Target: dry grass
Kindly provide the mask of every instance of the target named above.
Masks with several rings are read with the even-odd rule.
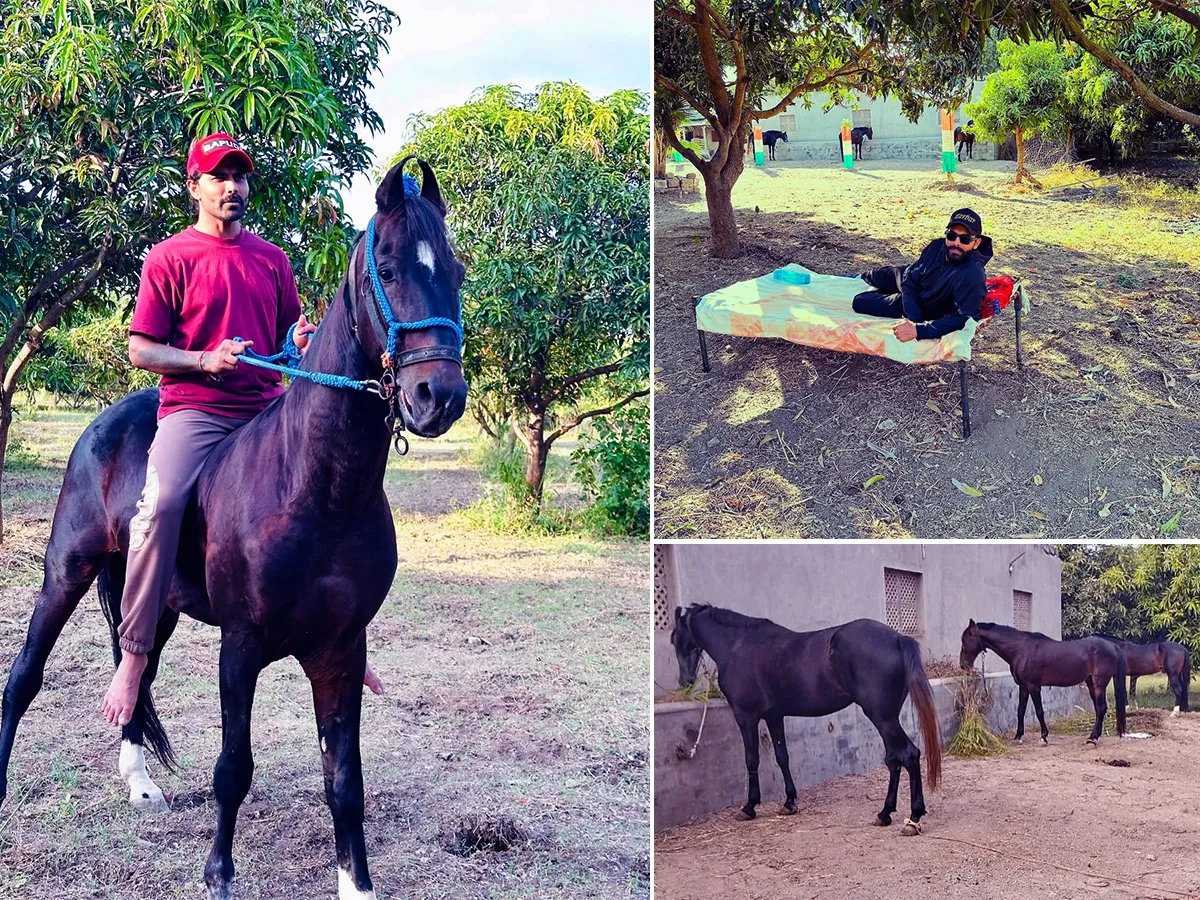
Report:
[[[371,661],[387,687],[385,697],[365,696],[362,745],[366,786],[368,853],[380,898],[645,898],[649,892],[649,608],[645,601],[650,554],[645,544],[577,536],[499,537],[468,528],[462,516],[447,515],[448,497],[468,506],[487,488],[469,462],[472,435],[457,428],[439,442],[415,441],[409,458],[392,460],[387,485],[395,515],[401,562],[394,588],[368,633]],[[0,811],[0,897],[41,896],[67,900],[200,897],[203,867],[215,824],[210,772],[220,744],[216,630],[185,619],[167,649],[155,694],[181,761],[178,776],[151,769],[173,806],[169,815],[149,819],[131,811],[115,770],[119,739],[96,712],[112,666],[106,627],[93,595],[84,599],[49,661],[45,688],[22,723],[10,776],[10,796]],[[297,663],[288,659],[268,668],[259,681],[253,724],[256,775],[235,838],[236,896],[249,900],[333,895],[336,881],[332,828],[325,804],[308,685]],[[30,476],[20,496],[6,495],[5,511],[30,561],[45,542],[62,469],[52,466]],[[0,587],[0,673],[22,642],[41,573],[14,562]],[[17,424],[27,443],[62,461],[82,423],[50,413]],[[443,838],[471,822],[526,836],[501,849],[461,856],[448,850]]]
[[[968,757],[996,756],[1007,753],[1009,749],[1007,743],[988,728],[984,717],[992,702],[991,693],[984,680],[975,672],[960,678],[952,690],[960,721],[959,728],[946,749],[952,755]]]

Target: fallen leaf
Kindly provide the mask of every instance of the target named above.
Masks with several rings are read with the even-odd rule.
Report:
[[[929,409],[936,413],[941,413],[940,407],[931,399],[926,401],[926,405]]]
[[[1100,372],[1104,370],[1104,366],[1100,365],[1084,367],[1082,369],[1083,372],[1093,373]]]
[[[1178,511],[1171,519],[1159,526],[1161,533],[1166,534],[1174,532],[1178,526],[1182,514]]]
[[[959,481],[956,479],[952,479],[952,484],[963,493],[973,497],[983,497],[983,492],[972,486]]]
[[[896,459],[897,455],[895,451],[884,448],[867,441],[867,447],[878,453],[886,459]]]
[[[1172,489],[1172,484],[1165,472],[1161,473],[1162,483],[1162,497],[1165,501],[1169,496]]]
[[[1047,517],[1040,512],[1033,510],[1026,510],[1027,514],[1036,519],[1043,521],[1047,521]]]
[[[881,481],[886,477],[882,474],[876,474],[863,483],[863,488],[864,490]]]
[[[1039,486],[1043,484],[1043,478],[1040,474],[1036,474],[1033,478],[1034,484]]]
[[[889,419],[885,419],[877,425],[877,430],[888,431],[893,430],[897,427],[897,423],[893,420]]]
[[[760,448],[764,447],[775,439],[775,435],[767,435],[760,440],[758,444]]]
[[[1111,510],[1112,502],[1105,504],[1105,506],[1099,510],[1098,515],[1101,518],[1106,518],[1111,514]]]

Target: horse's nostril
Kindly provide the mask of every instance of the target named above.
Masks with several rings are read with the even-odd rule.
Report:
[[[416,398],[419,403],[426,404],[432,401],[433,395],[428,382],[421,382],[417,385],[416,392]]]

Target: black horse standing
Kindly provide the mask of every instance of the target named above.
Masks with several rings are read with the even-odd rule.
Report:
[[[972,618],[961,636],[960,666],[964,669],[972,668],[978,655],[985,650],[992,650],[1008,663],[1019,691],[1018,718],[1015,740],[1023,741],[1025,713],[1031,696],[1040,725],[1042,743],[1048,743],[1048,729],[1043,712],[1041,688],[1045,686],[1071,686],[1086,683],[1093,701],[1096,719],[1088,743],[1098,743],[1107,709],[1107,684],[1113,678],[1116,703],[1116,719],[1119,736],[1126,734],[1126,658],[1120,648],[1103,638],[1091,637],[1075,640],[1059,641],[1041,633],[1023,631],[1009,626],[987,623],[976,623]]]
[[[1190,650],[1185,645],[1170,641],[1163,641],[1146,644],[1138,644],[1122,639],[1105,635],[1097,635],[1119,646],[1125,654],[1129,679],[1128,700],[1136,706],[1136,686],[1138,677],[1163,672],[1167,674],[1169,686],[1176,699],[1174,713],[1189,711],[1189,694],[1191,675]]]
[[[788,140],[788,136],[785,131],[772,130],[763,132],[763,142],[768,150],[770,160],[775,160],[775,147],[777,142],[781,141],[787,144]]]
[[[174,579],[132,721],[123,731],[122,774],[131,762],[130,787],[156,791],[145,770],[141,746],[145,739],[168,766],[173,754],[150,700],[161,651],[182,613],[222,629],[219,678],[224,743],[213,774],[218,823],[204,873],[210,899],[229,900],[234,873],[232,843],[237,814],[251,784],[250,716],[258,675],[268,664],[290,655],[298,659],[311,682],[327,799],[333,818],[341,900],[369,900],[375,896],[367,865],[363,827],[364,797],[359,740],[362,685],[366,661],[366,627],[381,606],[396,571],[397,549],[393,521],[382,485],[392,431],[385,422],[389,404],[369,391],[334,389],[298,379],[278,400],[215,449],[205,464],[186,513]],[[132,394],[99,415],[81,436],[70,457],[45,557],[44,578],[24,646],[15,660],[5,689],[0,730],[0,800],[7,794],[7,771],[17,725],[41,687],[46,659],[73,610],[96,578],[115,644],[131,519],[145,480],[148,448],[155,434],[159,392],[148,390]],[[303,368],[378,382],[386,337],[376,302],[387,302],[397,319],[457,318],[463,271],[445,238],[445,208],[432,170],[422,161],[422,191],[406,198],[401,171],[406,159],[390,170],[377,192],[375,257],[386,300],[373,295],[362,239],[351,252],[350,273],[311,343]],[[438,436],[463,414],[467,389],[458,359],[458,335],[443,325],[404,333],[395,378],[403,422],[416,435]]]
[[[965,147],[969,159],[973,159],[973,145],[975,141],[975,134],[965,130],[963,126],[956,126],[954,130],[953,137],[957,150],[957,157],[960,162],[962,159],[962,153]],[[973,126],[975,121],[971,120],[967,122],[967,127]]]
[[[873,140],[873,128],[869,127],[856,127],[851,130],[852,153],[855,159],[862,160],[863,140]],[[844,156],[844,141],[840,131],[838,136],[839,146],[839,160]]]
[[[909,771],[911,814],[903,833],[916,834],[925,809],[920,768],[921,752],[900,725],[899,714],[910,693],[922,728],[930,787],[936,788],[940,777],[941,747],[937,713],[917,642],[874,620],[863,619],[815,632],[794,632],[767,619],[755,618],[707,605],[692,605],[685,611],[676,608],[672,641],[678,660],[681,685],[695,682],[702,651],[717,664],[719,684],[742,734],[748,775],[748,799],[742,810],[744,818],[753,818],[760,800],[758,722],[766,720],[786,788],[785,812],[795,813],[797,791],[790,772],[783,720],[788,716],[814,717],[832,714],[856,702],[883,738],[889,782],[885,803],[874,824],[887,826],[896,807],[901,767]]]

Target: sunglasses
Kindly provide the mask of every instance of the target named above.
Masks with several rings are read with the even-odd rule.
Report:
[[[968,233],[959,233],[952,230],[947,230],[945,233],[945,239],[950,242],[959,242],[965,245],[971,243],[975,238],[974,236]]]

